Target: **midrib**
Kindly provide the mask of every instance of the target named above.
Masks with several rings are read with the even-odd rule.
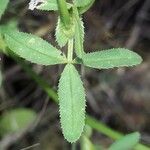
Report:
[[[71,100],[70,98],[71,102],[71,126],[73,131],[74,127],[74,114],[73,109],[74,111],[74,105],[73,100],[74,102],[73,97],[73,95],[72,82],[73,84],[72,79],[72,69],[70,70],[69,68],[69,78],[70,82],[69,80],[70,84],[70,88]],[[72,67],[72,66],[71,65],[71,67]]]

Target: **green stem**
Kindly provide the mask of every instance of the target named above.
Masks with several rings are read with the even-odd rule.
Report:
[[[23,69],[27,72],[28,75],[32,77],[35,82],[44,90],[51,99],[52,100],[57,103],[58,103],[58,99],[57,94],[53,89],[49,87],[48,83],[41,77],[34,72],[31,67],[20,58],[14,55],[11,55],[11,56],[17,63],[21,65]],[[90,116],[88,114],[86,117],[86,124],[87,124],[94,129],[103,134],[115,140],[119,139],[124,135],[110,128],[100,121],[98,121]],[[135,146],[135,150],[150,150],[150,148],[142,144],[137,144],[137,146]]]
[[[103,134],[104,134],[109,137],[113,139],[118,139],[122,137],[122,134],[109,128],[104,124],[103,123],[99,124],[99,122],[91,117],[87,115],[86,118],[86,124],[90,125],[88,126],[93,126],[91,127],[99,131]]]
[[[72,147],[71,150],[76,150],[76,143],[74,143],[70,146]]]
[[[90,116],[88,114],[86,117],[86,124],[87,124],[94,129],[103,134],[109,137],[110,138],[114,139],[112,140],[117,140],[123,137],[124,136],[123,134],[112,129],[107,126],[103,123],[99,121],[98,121]],[[137,144],[134,149],[137,150],[150,150],[150,148],[149,148],[146,146],[142,144]]]
[[[73,59],[73,39],[70,39],[68,42],[68,53],[67,58],[68,56],[68,62],[71,63]]]
[[[65,27],[68,28],[70,24],[70,17],[69,12],[67,8],[67,4],[65,0],[57,0],[59,10],[60,16],[61,19]]]

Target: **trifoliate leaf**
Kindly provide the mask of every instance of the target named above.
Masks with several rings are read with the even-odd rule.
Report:
[[[1,16],[4,14],[5,10],[6,9],[9,2],[9,0],[0,0],[0,18],[1,20]]]
[[[73,65],[71,64],[67,64],[62,74],[60,79],[58,92],[59,102],[60,111],[61,125],[65,139],[71,143],[77,141],[81,135],[85,122],[85,94],[81,79],[77,71]]]
[[[84,53],[83,43],[84,41],[84,27],[82,19],[80,18],[78,12],[76,8],[74,9],[75,21],[75,38],[74,36],[75,40],[75,49],[76,55],[80,58],[82,58],[82,56]]]
[[[75,27],[74,23],[73,18],[69,18],[71,19],[71,24],[69,29],[66,29],[66,28],[63,23],[61,19],[59,18],[58,17],[58,21],[55,34],[56,40],[59,46],[62,47],[66,45],[69,40],[69,39],[73,38],[75,31]]]
[[[44,40],[39,37],[35,36],[35,35],[19,32],[7,31],[5,34],[5,39],[8,46],[10,50],[11,50],[18,55],[23,58],[34,63],[45,65],[52,65],[56,64],[65,63],[66,59],[65,57],[61,55],[62,53],[50,44]]]
[[[88,53],[83,56],[83,63],[84,65],[89,67],[101,69],[105,69],[117,67],[122,67],[126,66],[127,67],[140,64],[142,62],[142,58],[136,53],[127,49],[123,48],[115,48],[117,49],[112,49],[100,51],[96,52]]]
[[[42,4],[36,7],[37,9],[42,10],[50,11],[52,10],[56,11],[54,10],[58,10],[58,7],[57,0],[45,0]],[[68,3],[67,4],[68,9],[70,9],[72,5]]]
[[[109,150],[132,150],[130,149],[134,148],[134,146],[138,143],[140,138],[140,134],[137,132],[133,133],[132,133],[125,136],[119,140],[115,142],[115,143],[110,146]]]
[[[21,108],[17,109],[16,109],[8,111],[2,115],[1,119],[0,120],[0,134],[3,135],[8,134],[14,132],[20,131],[20,130],[24,129],[33,122],[36,117],[36,113],[33,111],[29,109]]]

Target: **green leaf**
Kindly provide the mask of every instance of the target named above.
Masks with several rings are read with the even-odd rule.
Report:
[[[126,67],[140,64],[142,62],[142,58],[137,54],[134,52],[127,49],[121,48],[114,48],[116,49],[111,49],[102,51],[94,52],[86,54],[83,57],[83,63],[84,65],[89,67],[101,69],[105,69],[117,67],[122,67],[126,66]]]
[[[19,131],[26,128],[27,127],[34,121],[36,117],[36,113],[33,111],[29,109],[21,108],[17,109],[16,109],[8,111],[2,115],[1,119],[0,120],[0,134],[3,135],[8,134],[10,133]]]
[[[58,18],[58,20],[55,34],[56,40],[59,46],[61,47],[65,46],[69,38],[70,37],[66,36],[66,34],[64,32],[65,27],[64,26],[60,18]]]
[[[74,4],[75,3],[77,7],[81,7],[89,5],[93,0],[74,0]]]
[[[58,7],[59,13],[60,18],[66,28],[69,29],[71,23],[70,20],[70,14],[68,10],[66,0],[57,0]]]
[[[132,133],[125,136],[119,140],[115,142],[115,143],[110,146],[109,150],[132,150],[130,149],[134,148],[135,145],[139,142],[140,138],[140,134],[137,132],[133,133]]]
[[[9,0],[0,0],[0,20],[3,14],[4,14],[5,10],[6,9],[9,2]]]
[[[84,41],[84,25],[82,20],[79,16],[78,12],[76,8],[74,8],[75,22],[75,38],[74,36],[75,40],[75,49],[76,55],[80,58],[82,58],[82,56],[84,53],[83,43]]]
[[[88,0],[88,3],[86,5],[78,7],[78,10],[80,14],[83,14],[84,13],[94,4],[95,0]]]
[[[0,26],[0,51],[7,55],[8,55],[8,50],[7,52],[8,48],[7,50],[7,45],[4,39],[4,36],[3,36],[5,32],[5,31],[10,30],[17,31],[17,21],[13,19],[11,20],[5,24],[1,25]]]
[[[44,2],[40,5],[36,7],[38,8],[36,9],[49,11],[54,10],[54,11],[58,10],[58,7],[57,0],[48,0]],[[72,5],[68,3],[67,4],[67,8],[70,9]]]
[[[74,66],[71,64],[67,64],[62,74],[60,79],[58,92],[59,102],[60,111],[61,125],[65,139],[71,143],[77,141],[81,135],[83,128],[85,124],[85,93],[84,88],[82,84],[82,82],[78,73]]]
[[[15,20],[13,19],[11,20],[5,24],[1,25],[0,26],[0,51],[1,51],[7,55],[8,54],[7,49],[7,45],[4,39],[3,33],[4,35],[5,31],[10,30],[14,30],[12,31],[16,30],[17,32],[17,28],[18,22]]]
[[[63,56],[61,56],[62,53],[54,47],[44,40],[34,35],[20,32],[16,32],[10,31],[8,30],[5,34],[5,39],[7,44],[10,49],[11,50],[18,55],[23,58],[34,63],[45,65],[52,65],[57,64],[64,63],[66,62],[66,58]]]
[[[69,18],[71,19],[71,24],[69,29],[66,29],[66,28],[60,18],[58,18],[58,21],[55,34],[56,40],[59,46],[62,47],[66,45],[69,40],[69,39],[73,38],[75,31],[75,27],[74,23],[73,18]]]

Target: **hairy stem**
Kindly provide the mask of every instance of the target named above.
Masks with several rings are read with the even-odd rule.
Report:
[[[72,39],[71,38],[68,42],[68,55],[67,53],[68,62],[71,63],[73,59],[73,44],[74,40]]]

